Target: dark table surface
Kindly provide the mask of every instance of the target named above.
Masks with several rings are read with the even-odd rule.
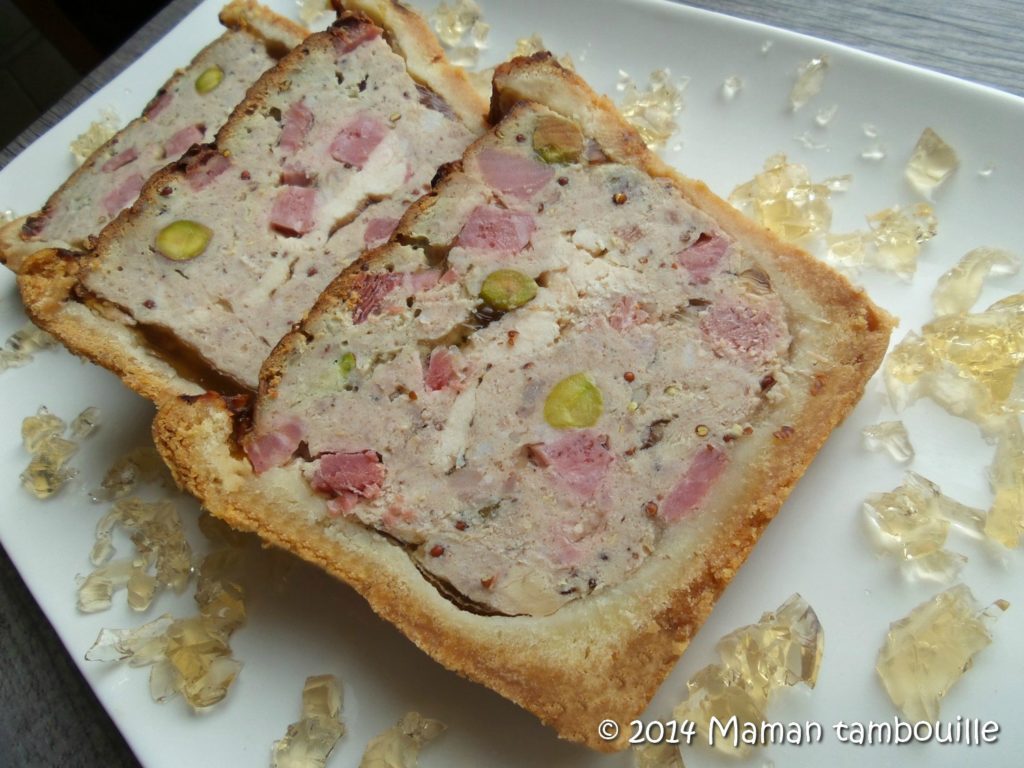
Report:
[[[1024,3],[1019,0],[960,0],[956,3],[936,0],[815,0],[692,0],[691,5],[809,34],[1024,96]],[[0,549],[0,766],[132,766],[138,763],[74,666],[4,552]],[[175,0],[118,51],[0,153],[0,168],[131,63],[197,5],[199,0]]]

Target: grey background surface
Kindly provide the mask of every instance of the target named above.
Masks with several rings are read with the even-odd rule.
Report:
[[[688,4],[820,37],[1024,96],[1024,3],[1019,0],[888,0],[762,0],[694,0]],[[12,768],[24,766],[135,766],[137,762],[85,683],[4,553],[0,550],[0,765]],[[0,153],[0,168],[133,61],[200,1],[175,0],[106,62],[74,88],[48,112]]]

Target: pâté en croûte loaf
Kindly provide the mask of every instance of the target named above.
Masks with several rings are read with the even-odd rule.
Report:
[[[640,714],[829,433],[853,407],[885,352],[893,320],[842,276],[743,217],[699,182],[682,177],[653,155],[610,103],[546,55],[503,64],[495,75],[491,131],[472,146],[403,217],[389,243],[360,258],[327,288],[300,326],[283,339],[262,368],[256,401],[209,394],[164,402],[153,428],[157,444],[179,482],[222,519],[306,558],[354,586],[376,610],[439,662],[519,703],[565,737],[605,751],[626,745],[601,741],[596,726],[606,717],[625,723]]]

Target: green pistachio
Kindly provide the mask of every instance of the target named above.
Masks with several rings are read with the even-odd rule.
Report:
[[[548,424],[558,429],[591,427],[598,422],[603,410],[603,401],[601,392],[590,375],[586,373],[576,373],[562,380],[553,387],[545,402],[544,417]]]
[[[486,277],[481,288],[480,297],[487,305],[494,309],[506,312],[521,307],[533,299],[537,293],[537,284],[529,276],[515,270],[507,269],[502,269],[491,273]]]
[[[204,225],[191,220],[180,220],[172,223],[160,230],[156,237],[155,244],[156,250],[169,259],[176,261],[185,261],[195,258],[204,252],[214,232]]]
[[[539,119],[535,128],[533,136],[533,147],[536,153],[546,162],[550,164],[559,163],[570,163],[578,161],[583,150],[583,139],[580,129],[575,123],[553,115],[547,115]]]
[[[341,375],[347,381],[349,376],[356,366],[356,356],[351,352],[346,352],[341,357],[338,364]]]
[[[195,88],[198,93],[203,94],[209,93],[218,87],[222,81],[224,76],[223,70],[218,66],[214,65],[201,73],[195,82]]]

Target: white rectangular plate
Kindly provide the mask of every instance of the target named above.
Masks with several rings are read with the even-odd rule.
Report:
[[[84,662],[84,654],[102,627],[135,626],[167,611],[192,612],[189,596],[162,595],[146,615],[132,614],[119,597],[107,613],[84,616],[75,610],[75,577],[87,572],[93,526],[104,510],[85,497],[115,456],[147,441],[152,410],[107,373],[57,350],[41,353],[33,364],[1,376],[0,484],[8,496],[0,512],[1,540],[61,638],[145,766],[267,765],[271,744],[297,716],[304,676],[334,672],[344,681],[347,731],[329,765],[354,766],[368,740],[412,708],[447,722],[450,731],[422,756],[423,766],[629,766],[627,755],[603,756],[560,741],[531,716],[491,692],[445,671],[376,617],[352,590],[301,564],[254,587],[249,604],[250,620],[232,641],[245,669],[224,703],[205,716],[192,715],[180,698],[160,706],[149,700],[146,670]],[[918,274],[909,284],[889,275],[865,273],[863,280],[876,301],[902,318],[895,340],[930,319],[930,292],[938,276],[974,246],[993,245],[1019,251],[1024,163],[1020,145],[1024,100],[793,34],[653,0],[523,0],[515,4],[480,0],[492,29],[488,64],[502,59],[517,38],[540,32],[553,52],[572,54],[579,70],[598,90],[614,95],[620,68],[645,83],[649,72],[664,67],[689,80],[679,133],[665,152],[672,164],[724,195],[758,171],[766,157],[781,150],[808,167],[814,180],[852,172],[853,188],[833,196],[834,232],[863,228],[865,215],[896,204],[910,205],[919,199],[903,179],[903,166],[923,128],[930,126],[959,151],[961,167],[935,198],[940,234],[924,247]],[[714,641],[799,591],[816,609],[826,631],[826,651],[817,689],[787,691],[775,700],[768,714],[773,721],[818,721],[825,730],[822,744],[765,748],[740,765],[842,765],[959,766],[969,759],[988,766],[1017,765],[1024,748],[1020,703],[1020,638],[1024,636],[1024,570],[1019,552],[996,552],[954,536],[951,547],[970,556],[962,578],[985,604],[1002,597],[1015,604],[995,627],[995,640],[942,703],[942,719],[995,720],[1003,727],[997,744],[977,748],[931,744],[897,747],[841,745],[831,727],[840,722],[890,721],[897,714],[875,677],[874,663],[888,625],[940,590],[937,584],[904,582],[894,561],[874,553],[861,522],[860,504],[866,494],[896,487],[904,471],[885,456],[862,449],[861,427],[893,416],[876,376],[861,404],[829,441],[731,585],[650,708],[648,717],[666,717],[695,671],[715,660]],[[37,209],[72,169],[67,144],[109,105],[125,118],[137,113],[170,71],[217,34],[217,1],[203,4],[142,58],[0,172],[0,208],[25,213]],[[992,500],[985,473],[994,451],[974,426],[921,402],[903,414],[918,452],[911,468],[940,482],[947,494],[985,509]],[[42,403],[68,420],[90,403],[103,408],[104,425],[74,460],[82,476],[53,500],[38,503],[19,487],[18,475],[28,461],[19,441],[19,423]],[[796,114],[789,109],[788,96],[798,64],[825,52],[832,60],[822,93]],[[12,276],[4,271],[0,275],[0,332],[5,336],[25,322]],[[862,161],[865,122],[875,125],[888,157],[878,162]],[[979,306],[1024,288],[1019,276],[991,283]],[[691,767],[722,764],[705,750],[689,749],[685,759]],[[722,98],[722,82],[736,74],[744,86],[732,101]],[[828,128],[815,126],[815,113],[835,103],[839,109]],[[807,132],[826,148],[808,149],[794,138]],[[193,535],[195,504],[181,504]],[[271,4],[288,14],[295,6],[282,0]]]

